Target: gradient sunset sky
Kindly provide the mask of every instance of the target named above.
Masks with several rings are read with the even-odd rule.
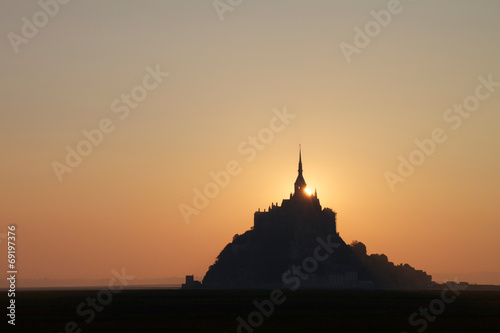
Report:
[[[369,253],[385,253],[394,264],[407,263],[430,274],[478,273],[476,282],[500,284],[500,280],[489,279],[487,272],[500,272],[500,153],[500,84],[484,86],[485,81],[500,82],[500,1],[402,1],[384,28],[372,15],[388,8],[388,1],[244,1],[221,14],[211,1],[72,1],[58,6],[44,26],[42,9],[36,1],[9,1],[0,3],[1,41],[0,140],[1,219],[0,233],[6,233],[8,225],[16,224],[19,278],[79,279],[109,278],[114,268],[143,279],[194,274],[200,279],[226,244],[253,225],[253,213],[290,196],[297,173],[298,147],[301,143],[304,177],[311,189],[316,188],[322,205],[337,211],[337,229],[347,244],[356,239],[366,244]],[[196,189],[202,191],[212,180],[210,173],[225,170],[229,161],[237,161],[239,173],[187,223],[179,208],[181,204],[192,207]],[[97,129],[103,120],[113,127],[71,173],[57,177],[53,162],[66,164],[67,146],[74,150],[85,138],[81,131]],[[397,175],[401,157],[417,156],[415,139],[426,142],[437,127],[445,138],[403,182],[389,186],[387,171]],[[364,31],[366,25],[381,30],[347,59],[341,45],[356,46],[356,27]],[[482,98],[467,117],[453,111],[454,104],[473,103],[478,90]],[[15,47],[12,41],[29,30],[23,25],[40,19],[38,31]],[[132,92],[148,94],[132,108],[121,99]],[[155,89],[143,90],[145,77],[155,71],[165,73],[158,82],[151,76],[145,83]],[[267,141],[251,153],[251,137],[260,137]],[[285,112],[291,117],[281,124],[272,118]],[[270,121],[281,126],[269,137]],[[6,239],[0,237],[3,254],[6,250]]]

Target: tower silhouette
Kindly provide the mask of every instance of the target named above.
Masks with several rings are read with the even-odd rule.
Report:
[[[302,162],[301,155],[301,148],[299,144],[299,158],[298,171],[298,175],[296,180],[294,184],[294,193],[295,195],[300,194],[304,194],[305,191],[307,187],[307,185],[303,176]]]
[[[299,145],[299,152],[298,175],[294,184],[294,193],[290,195],[290,199],[283,199],[281,206],[277,204],[272,204],[267,211],[257,211],[254,215],[254,228],[257,232],[271,235],[282,234],[288,234],[294,239],[298,239],[307,234],[329,234],[336,235],[336,213],[328,208],[323,209],[317,196],[317,191],[313,194],[306,192],[307,185],[303,176],[303,171],[301,153],[301,148]]]

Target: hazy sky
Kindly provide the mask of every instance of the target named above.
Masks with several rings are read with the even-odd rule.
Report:
[[[242,233],[253,225],[253,212],[290,196],[297,171],[298,145],[302,144],[304,177],[311,188],[316,188],[323,207],[330,207],[338,213],[337,229],[347,244],[356,239],[365,243],[369,253],[385,253],[395,264],[407,263],[430,274],[500,272],[500,207],[500,132],[500,68],[500,3],[496,1],[401,1],[399,6],[392,1],[221,1],[183,1],[73,1],[55,6],[54,0],[43,0],[48,16],[37,1],[9,1],[0,3],[1,49],[0,173],[1,233],[7,233],[7,225],[17,224],[19,278],[106,278],[123,267],[138,279],[194,274],[201,277],[235,233]],[[212,180],[210,173],[225,170],[228,162],[233,173],[227,186],[186,222],[179,207],[192,207],[196,189],[202,191]],[[400,156],[417,164],[413,173],[401,166]],[[74,168],[66,161],[69,149],[88,156],[68,158]],[[428,155],[419,152],[415,139],[427,145]],[[440,142],[429,144],[436,128]],[[81,131],[90,131],[93,145]]]

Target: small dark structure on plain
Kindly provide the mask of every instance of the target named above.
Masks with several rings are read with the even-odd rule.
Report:
[[[186,279],[184,284],[182,284],[181,288],[184,289],[196,289],[201,288],[202,285],[200,281],[198,281],[194,280],[194,275],[186,275]]]

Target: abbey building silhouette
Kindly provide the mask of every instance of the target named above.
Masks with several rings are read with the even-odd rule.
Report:
[[[298,240],[302,238],[304,234],[337,234],[336,229],[336,213],[328,208],[322,209],[315,189],[314,195],[308,188],[303,175],[301,152],[299,149],[298,175],[294,185],[294,194],[290,193],[290,198],[283,200],[281,206],[272,204],[267,212],[255,212],[254,219],[254,230],[259,234],[266,234],[271,235],[281,233],[288,234],[291,240]]]
[[[202,288],[243,288],[247,289],[258,288],[294,288],[295,274],[301,277],[300,287],[309,288],[426,288],[432,283],[431,276],[406,264],[395,265],[383,254],[367,254],[365,245],[357,241],[348,246],[338,233],[336,224],[337,214],[331,208],[322,208],[315,189],[313,194],[307,187],[303,174],[302,153],[299,148],[298,174],[294,184],[294,191],[288,198],[282,200],[281,205],[272,203],[267,210],[254,212],[254,227],[240,235],[235,235],[230,243],[225,246],[207,272],[202,282]],[[306,273],[299,274],[301,266],[308,258],[317,258],[320,244],[328,253],[316,261]],[[335,250],[327,246],[335,244]]]

